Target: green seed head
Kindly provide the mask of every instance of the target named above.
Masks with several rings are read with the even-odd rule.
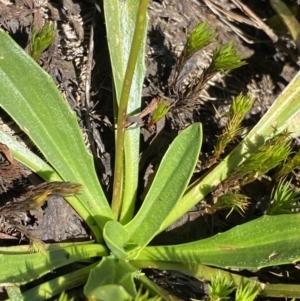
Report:
[[[207,22],[202,22],[204,23],[200,23],[196,26],[191,34],[188,39],[186,46],[186,56],[190,56],[204,47],[210,44],[215,36],[215,32],[210,28]]]

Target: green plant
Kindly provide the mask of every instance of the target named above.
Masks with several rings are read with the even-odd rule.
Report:
[[[272,199],[270,203],[269,207],[267,211],[267,214],[273,215],[278,214],[289,214],[296,211],[299,207],[300,206],[296,203],[298,202],[300,198],[299,194],[299,190],[291,188],[291,181],[281,180],[278,184],[273,193],[272,194]]]
[[[36,28],[33,28],[32,36],[31,38],[29,50],[30,54],[31,55],[33,59],[37,61],[40,56],[44,50],[46,50],[52,43],[54,39],[54,24],[52,23],[46,23],[40,30]]]
[[[148,246],[152,239],[164,230],[233,174],[235,179],[248,174],[247,181],[273,168],[286,159],[289,146],[283,131],[287,129],[297,135],[299,130],[297,118],[300,109],[299,92],[300,72],[293,80],[267,113],[256,126],[234,150],[203,177],[189,184],[199,155],[202,139],[201,125],[196,123],[184,130],[172,143],[162,160],[153,182],[141,207],[134,216],[138,176],[139,144],[139,129],[125,130],[126,115],[132,115],[140,108],[141,90],[144,73],[143,56],[145,44],[147,0],[126,1],[126,5],[118,1],[103,1],[114,80],[115,94],[118,105],[117,119],[114,191],[111,203],[107,200],[98,181],[91,156],[86,149],[74,114],[65,102],[48,75],[12,41],[6,33],[0,30],[0,104],[36,145],[48,163],[19,144],[16,140],[1,131],[0,141],[9,146],[15,158],[30,168],[47,181],[71,181],[83,184],[82,193],[66,198],[91,229],[95,240],[84,243],[65,243],[46,245],[44,253],[31,253],[23,246],[0,248],[0,282],[19,296],[19,286],[32,281],[57,268],[78,261],[85,261],[88,266],[51,280],[22,293],[24,300],[44,300],[73,287],[84,284],[84,295],[91,300],[127,300],[147,298],[147,291],[143,298],[136,286],[142,284],[144,288],[166,300],[170,300],[170,296],[144,275],[141,270],[148,267],[177,270],[189,275],[209,280],[218,275],[237,287],[244,281],[243,277],[217,268],[246,268],[253,269],[295,262],[300,259],[298,230],[300,219],[298,214],[289,215],[265,216],[210,238],[180,245],[162,246]],[[248,285],[259,286],[261,295],[295,297],[300,297],[299,285],[264,284],[247,278]],[[263,153],[263,146],[276,147],[276,140],[281,142],[284,154],[274,163],[273,152]],[[217,48],[216,52],[226,54],[231,46]],[[262,169],[256,167],[263,154],[265,163]],[[31,85],[28,85],[28,71],[31,76]],[[256,166],[254,175],[249,166]],[[231,121],[237,112],[232,112]],[[247,294],[248,289],[239,294]],[[241,210],[245,207],[235,206]]]
[[[192,55],[203,48],[208,45],[212,42],[215,35],[214,31],[210,28],[207,22],[203,22],[205,23],[200,23],[195,27],[193,31],[188,38],[187,42],[176,64],[173,82],[176,82],[180,73],[188,59],[192,57]]]
[[[224,278],[219,275],[218,276],[211,280],[211,284],[209,286],[209,297],[211,301],[219,301],[228,299],[230,297],[228,297],[231,293],[233,291],[232,282],[229,282],[228,279]]]
[[[252,284],[248,283],[244,284],[242,283],[238,288],[236,292],[236,296],[235,300],[238,301],[253,301],[258,294],[259,292],[259,288],[256,283]]]
[[[185,46],[181,53],[175,66],[171,82],[169,86],[169,97],[175,100],[175,104],[192,100],[198,97],[200,92],[201,92],[209,80],[219,72],[225,74],[232,70],[241,67],[247,63],[243,60],[243,56],[237,53],[237,46],[230,42],[222,46],[218,41],[213,51],[211,60],[207,67],[206,67],[198,74],[194,75],[193,79],[188,81],[187,88],[182,82],[182,77],[185,72],[183,67],[194,54],[213,42],[216,34],[210,27],[206,21],[198,24],[191,33],[188,38]]]
[[[297,46],[298,50],[299,52],[300,50],[300,46],[299,33],[300,27],[299,23],[297,19],[293,14],[292,12],[284,2],[280,0],[273,0],[270,2],[273,8],[276,12],[285,25],[289,31]]]

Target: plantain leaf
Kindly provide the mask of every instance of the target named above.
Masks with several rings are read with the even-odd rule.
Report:
[[[127,258],[127,254],[124,248],[124,247],[128,241],[128,234],[126,230],[123,225],[122,225],[116,221],[108,221],[105,226],[103,232],[103,236],[107,246],[116,257],[116,258],[124,260]]]
[[[168,149],[162,160],[154,180],[141,208],[130,223],[125,226],[129,234],[129,241],[138,245],[143,248],[149,243],[154,236],[162,230],[162,225],[165,219],[183,194],[188,184],[194,170],[199,154],[202,141],[202,129],[200,123],[195,123],[179,134]]]
[[[209,238],[190,243],[171,246],[146,247],[140,254],[137,259],[140,260],[154,260],[175,261],[185,263],[196,263],[226,268],[238,268],[257,269],[265,267],[293,263],[300,260],[300,243],[299,238],[300,214],[287,215],[269,216],[264,216],[242,225],[235,227],[228,231],[221,233]]]
[[[24,284],[36,279],[49,272],[59,267],[64,266],[83,259],[94,257],[104,256],[107,255],[107,249],[103,246],[99,244],[79,244],[61,249],[57,249],[48,251],[44,253],[18,254],[14,255],[10,253],[6,254],[0,253],[0,283],[4,283],[7,285],[13,284],[18,285]]]
[[[69,200],[71,204],[80,214],[82,210],[85,217],[87,211],[90,217],[86,221],[91,228],[97,240],[101,239],[101,229],[108,220],[112,219],[112,213],[97,178],[92,157],[87,151],[74,113],[60,94],[50,76],[41,69],[4,31],[0,30],[0,104],[3,108],[16,122],[20,127],[33,141],[56,172],[63,180],[81,183],[84,187],[81,194]],[[44,178],[49,180],[50,175],[43,174]],[[94,219],[98,225],[94,225]]]
[[[88,278],[91,269],[95,267],[98,264],[96,263],[85,267],[67,274],[63,275],[41,284],[28,290],[23,293],[24,299],[26,301],[36,301],[47,300],[69,289],[77,287],[85,284]]]
[[[139,53],[136,64],[129,97],[128,102],[127,114],[130,115],[138,114],[141,106],[141,95],[145,72],[144,59],[147,24],[145,24],[143,31],[143,43],[140,45],[132,45],[133,38],[140,1],[136,0],[126,1],[110,0],[104,2],[104,10],[106,22],[106,27],[112,67],[117,104],[119,104],[127,67],[129,55],[132,47],[139,47]],[[125,146],[124,190],[120,220],[123,223],[130,221],[133,214],[138,182],[139,147],[140,131],[136,128],[125,132]]]
[[[96,296],[96,300],[117,300],[115,301],[124,300],[129,300],[129,296],[134,297],[137,293],[135,286],[134,279],[136,277],[141,273],[128,263],[129,262],[120,261],[111,257],[104,257],[101,261],[96,267],[92,269],[88,280],[84,288],[84,293],[86,297]]]
[[[14,158],[21,163],[29,168],[43,178],[48,181],[62,181],[62,178],[56,173],[52,167],[31,151],[13,137],[4,132],[0,129],[0,139],[1,143],[3,143],[8,146]]]

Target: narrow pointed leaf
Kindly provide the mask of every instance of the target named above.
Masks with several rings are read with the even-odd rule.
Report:
[[[106,22],[106,29],[108,38],[108,44],[110,52],[116,98],[117,103],[119,104],[127,67],[129,55],[131,47],[139,47],[139,52],[135,69],[128,101],[127,114],[132,115],[138,114],[140,109],[142,88],[145,72],[144,58],[147,24],[145,24],[143,32],[143,41],[141,45],[132,45],[133,37],[136,23],[137,13],[139,9],[140,0],[123,1],[115,0],[110,1],[104,1],[104,10]],[[139,146],[140,132],[139,127],[125,132],[125,145],[124,143],[125,157],[124,180],[124,194],[122,202],[120,221],[124,223],[128,222],[131,218],[133,214],[138,182]]]
[[[226,232],[218,234],[209,238],[190,243],[171,246],[148,247],[143,250],[138,257],[139,260],[158,260],[173,261],[197,263],[225,268],[245,268],[256,269],[271,266],[294,263],[300,260],[300,243],[299,239],[300,227],[300,214],[287,215],[269,216],[264,216],[242,225],[237,226]]]
[[[23,293],[24,299],[26,301],[38,301],[47,300],[59,294],[64,291],[80,286],[85,284],[88,278],[91,269],[96,266],[97,262],[93,264],[85,267],[75,271],[53,279],[28,290]]]
[[[14,255],[0,253],[0,283],[13,284],[19,285],[30,282],[59,267],[64,266],[83,259],[94,257],[98,257],[107,255],[107,251],[106,248],[99,244],[82,244],[84,245],[79,245],[48,251],[44,253],[18,254]]]
[[[66,181],[74,181],[83,185],[82,193],[76,197],[80,204],[89,212],[91,217],[94,217],[99,227],[103,227],[106,221],[112,219],[112,214],[96,175],[92,157],[86,150],[78,124],[75,113],[70,108],[57,89],[51,77],[42,70],[4,31],[0,30],[0,104],[3,108],[16,122],[25,133],[29,136],[62,179]],[[102,238],[99,230],[93,226],[91,221],[87,220],[98,240]],[[76,206],[76,203],[70,202],[72,206]]]
[[[162,226],[165,219],[181,197],[185,190],[188,184],[195,167],[198,157],[202,140],[201,124],[195,123],[179,134],[168,149],[162,160],[154,180],[141,208],[132,221],[125,226],[129,234],[129,240],[142,248],[146,246],[156,234],[162,230]]]

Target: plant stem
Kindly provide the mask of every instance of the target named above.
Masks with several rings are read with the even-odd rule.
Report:
[[[149,0],[140,0],[139,8],[137,13],[135,29],[130,53],[121,94],[120,98],[118,114],[117,121],[117,128],[116,151],[114,179],[113,191],[112,204],[112,211],[115,219],[118,219],[120,214],[120,209],[122,205],[122,190],[124,179],[124,146],[125,126],[126,122],[127,108],[131,87],[136,64],[143,37],[143,33],[145,28],[146,20],[146,16],[148,5]]]

